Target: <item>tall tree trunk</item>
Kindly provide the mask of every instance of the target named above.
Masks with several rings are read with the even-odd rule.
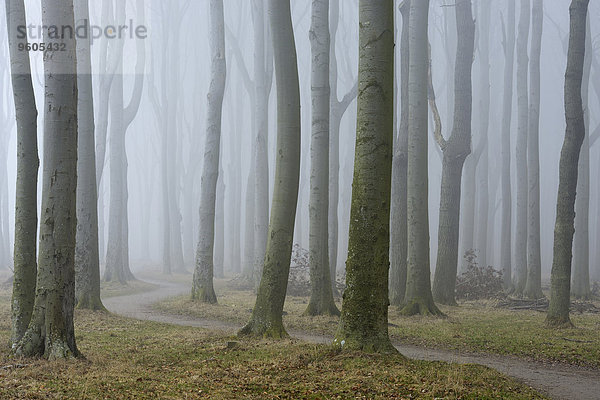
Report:
[[[344,348],[376,352],[395,352],[388,335],[388,309],[389,229],[393,140],[394,36],[393,0],[385,0],[374,3],[369,0],[359,0],[359,85],[357,131],[354,175],[353,182],[346,283],[347,287],[343,295],[342,313],[334,344]]]
[[[572,326],[569,315],[572,249],[574,230],[576,187],[578,179],[578,166],[581,147],[585,137],[585,123],[582,99],[582,84],[585,54],[586,30],[586,22],[589,0],[572,0],[570,7],[570,31],[565,79],[565,106],[566,126],[565,139],[561,153],[560,162],[556,220],[554,235],[554,254],[551,277],[551,297],[546,322],[549,326],[555,327]]]
[[[277,89],[277,118],[278,130],[275,180],[267,246],[257,298],[250,320],[239,334],[279,338],[287,336],[282,321],[282,315],[288,280],[299,186],[301,137],[300,120],[300,97],[296,49],[291,18],[290,2],[286,0],[269,0],[269,11],[274,54]]]
[[[306,311],[306,315],[339,315],[339,311],[334,303],[329,265],[328,238],[328,214],[329,146],[330,92],[329,68],[330,58],[329,9],[329,0],[312,0],[312,22],[309,34],[310,38],[312,58],[311,90],[312,98],[312,115],[311,156],[310,199],[309,214],[310,218],[309,237],[309,255],[311,290],[311,297]]]
[[[475,27],[473,19],[471,0],[457,4],[456,9],[457,35],[458,39],[454,79],[455,97],[454,125],[451,136],[447,141],[440,135],[436,136],[443,153],[442,178],[441,188],[437,263],[434,277],[433,294],[435,301],[444,304],[455,305],[455,287],[457,271],[459,238],[458,238],[460,214],[462,169],[466,158],[470,153],[471,149],[472,86],[471,77],[474,47]]]
[[[96,310],[104,309],[100,297],[100,275],[98,237],[98,221],[96,176],[94,112],[90,40],[78,39],[77,43],[78,95],[78,153],[77,176],[77,224],[75,262],[75,284],[76,306],[80,308]],[[75,17],[78,26],[82,24],[89,26],[89,9],[88,0],[74,0],[74,9]]]
[[[540,63],[543,22],[543,0],[533,0],[530,60],[530,85],[527,153],[528,153],[528,209],[527,218],[528,222],[527,255],[527,280],[524,295],[531,299],[538,299],[543,297],[541,286],[541,255],[540,232],[540,199],[539,126],[540,104]]]
[[[391,305],[399,306],[403,303],[405,295],[407,272],[407,181],[408,159],[408,86],[409,64],[409,22],[410,0],[404,0],[399,7],[402,15],[402,26],[400,52],[401,73],[400,104],[400,125],[393,158],[391,199],[391,223],[390,227],[391,249],[390,289],[390,301]]]
[[[29,324],[33,310],[36,285],[37,264],[36,255],[37,223],[37,182],[39,163],[37,137],[37,111],[30,66],[29,53],[18,49],[19,43],[26,43],[27,39],[18,39],[17,27],[27,25],[24,0],[6,0],[6,9],[7,27],[12,83],[17,125],[17,162],[14,258],[14,269],[13,290],[11,306],[12,325],[11,330],[11,342],[14,346],[23,336]]]
[[[254,229],[255,219],[254,215],[255,211],[255,192],[255,160],[253,154],[251,157],[251,163],[248,176],[246,188],[245,205],[244,244],[244,251],[242,263],[242,275],[251,283],[254,270]]]
[[[208,105],[207,128],[200,198],[200,225],[199,240],[196,252],[196,262],[193,281],[192,298],[207,303],[213,304],[217,302],[213,284],[214,265],[213,254],[215,243],[215,210],[217,183],[219,175],[222,110],[226,79],[225,34],[223,0],[210,0],[210,38],[212,63],[211,68],[211,82],[208,97]]]
[[[407,180],[408,184],[407,195],[408,201],[407,205],[408,221],[407,282],[404,307],[401,312],[406,315],[423,314],[432,314],[437,315],[442,314],[434,303],[431,288],[430,275],[428,193],[428,109],[427,105],[428,85],[428,26],[429,0],[411,2],[410,9],[409,35],[410,39],[409,50],[409,90],[408,171]]]
[[[574,247],[572,279],[572,286],[571,293],[577,298],[584,299],[588,299],[591,293],[590,286],[589,233],[590,201],[590,141],[589,135],[590,131],[589,94],[590,77],[593,54],[591,33],[589,17],[588,14],[586,32],[586,53],[584,65],[582,88],[582,97],[586,131],[580,154],[578,173],[577,195],[576,202]]]
[[[527,52],[530,22],[530,0],[521,0],[520,18],[518,26],[517,47],[517,91],[518,113],[518,128],[516,150],[517,189],[516,218],[516,227],[514,249],[515,281],[515,293],[521,296],[525,289],[527,278],[527,259],[528,195],[527,151],[528,133],[529,108],[528,99],[528,56]]]
[[[73,322],[75,269],[74,268],[76,225],[77,145],[77,68],[75,39],[67,36],[62,39],[52,39],[53,42],[64,43],[65,51],[51,53],[45,57],[44,64],[45,83],[44,166],[42,193],[42,209],[40,231],[39,266],[34,311],[28,328],[22,339],[14,348],[18,356],[42,356],[48,359],[70,358],[79,354],[76,346]],[[74,26],[73,1],[65,1],[58,4],[51,0],[42,0],[43,25]],[[45,33],[45,39],[50,40]]]
[[[508,290],[512,290],[512,245],[511,241],[512,223],[512,196],[511,173],[511,130],[513,99],[514,67],[515,41],[516,0],[509,0],[508,4],[507,23],[505,31],[503,44],[505,56],[503,107],[502,130],[502,192],[501,251],[500,257],[501,268],[503,275],[504,288]]]

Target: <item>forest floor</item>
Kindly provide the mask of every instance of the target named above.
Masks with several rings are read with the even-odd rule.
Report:
[[[85,358],[73,361],[49,362],[43,360],[13,359],[7,347],[10,324],[9,310],[10,289],[4,286],[0,291],[0,360],[0,399],[148,399],[152,398],[169,399],[205,398],[218,399],[245,398],[268,399],[291,398],[295,399],[342,398],[414,398],[475,399],[488,398],[541,399],[545,398],[530,388],[489,368],[476,365],[460,365],[441,362],[413,361],[399,355],[367,355],[359,353],[339,353],[330,346],[295,340],[273,342],[253,339],[238,339],[226,332],[140,320],[134,320],[113,314],[77,310],[75,317],[77,344]],[[148,314],[133,313],[138,317],[149,317],[158,313],[147,309],[150,304],[165,295],[180,294],[186,287],[179,284],[161,285],[158,289],[126,296],[105,298],[105,303],[109,309],[122,313],[127,308],[145,309]]]
[[[545,314],[533,311],[513,311],[494,308],[489,303],[468,303],[458,307],[442,307],[448,318],[414,317],[408,318],[399,316],[397,310],[390,308],[390,332],[392,339],[402,354],[414,359],[439,360],[449,362],[482,364],[518,379],[556,398],[595,398],[600,391],[600,337],[597,332],[600,327],[600,316],[583,314],[572,316],[577,328],[557,331],[545,328],[543,324]],[[186,276],[178,276],[170,283],[160,283],[161,289],[147,296],[151,301],[141,299],[137,307],[129,306],[138,300],[132,298],[117,305],[107,305],[112,311],[128,316],[175,324],[222,330],[232,334],[248,320],[255,299],[252,291],[231,288],[231,281],[217,280],[216,285],[220,305],[212,306],[198,304],[188,299],[189,286],[178,282],[185,282]],[[307,317],[303,315],[309,299],[301,297],[288,297],[284,310],[284,322],[292,337],[313,342],[328,343],[337,326],[337,317]]]

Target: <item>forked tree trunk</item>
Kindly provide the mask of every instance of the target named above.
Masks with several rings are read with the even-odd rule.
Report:
[[[437,263],[434,277],[433,294],[435,301],[444,304],[455,305],[455,287],[457,271],[459,238],[458,238],[460,214],[462,169],[466,158],[470,153],[471,148],[472,87],[471,76],[474,47],[475,27],[473,19],[471,1],[467,0],[456,5],[457,38],[457,52],[455,70],[455,97],[454,123],[451,137],[446,141],[439,134],[438,141],[443,153],[442,180],[441,188]]]
[[[393,146],[394,38],[393,0],[377,1],[359,0],[359,86],[356,143],[348,252],[346,267],[346,289],[343,294],[342,313],[334,344],[344,349],[359,350],[374,352],[395,352],[388,335],[388,305],[389,233],[392,156]]]
[[[530,22],[530,0],[521,0],[520,18],[518,26],[517,47],[517,91],[518,113],[518,126],[516,150],[517,191],[516,214],[516,227],[514,249],[515,283],[515,293],[521,296],[525,289],[527,278],[527,257],[528,185],[527,162],[528,122],[529,118],[528,101],[528,56],[527,52]]]
[[[257,298],[250,320],[239,333],[243,335],[249,335],[279,338],[287,336],[282,320],[283,307],[287,289],[298,195],[300,168],[300,141],[301,137],[300,98],[296,51],[289,0],[269,0],[269,11],[274,54],[277,89],[277,119],[278,129],[275,180],[267,246]]]
[[[401,312],[406,315],[423,314],[442,314],[434,303],[431,290],[430,273],[428,195],[428,109],[427,105],[428,91],[428,24],[429,4],[428,0],[412,1],[410,6],[409,85],[408,176],[407,180],[408,184],[407,197],[408,227],[407,282],[404,307]]]
[[[36,250],[37,228],[37,182],[39,163],[37,137],[37,112],[28,52],[18,50],[19,43],[25,43],[27,39],[19,40],[17,33],[18,26],[27,26],[24,0],[6,0],[6,14],[12,85],[16,115],[17,129],[17,165],[16,196],[13,291],[11,306],[12,325],[11,330],[11,344],[16,344],[23,336],[29,324],[33,310],[35,294],[37,269]]]
[[[210,38],[212,62],[211,67],[211,82],[208,97],[208,106],[207,127],[200,197],[200,225],[199,240],[196,252],[196,262],[193,279],[192,298],[207,303],[213,304],[217,302],[213,284],[214,267],[213,252],[215,244],[215,210],[217,186],[219,175],[222,110],[226,79],[225,34],[223,0],[210,0]]]
[[[80,39],[77,41],[78,97],[78,147],[77,184],[77,225],[75,263],[75,283],[76,307],[85,309],[100,310],[104,309],[100,297],[100,275],[98,237],[98,221],[96,176],[94,108],[93,97],[90,40]],[[89,9],[88,0],[74,0],[74,11],[77,24],[89,24]]]
[[[67,36],[63,39],[52,39],[52,41],[65,44],[65,51],[47,53],[44,62],[45,85],[44,164],[42,194],[42,209],[40,231],[39,266],[34,310],[29,326],[24,336],[14,348],[18,356],[43,357],[49,359],[71,358],[79,355],[75,341],[73,319],[75,279],[74,259],[75,255],[76,221],[77,147],[77,71],[75,39]],[[52,0],[42,0],[43,25],[74,26],[73,1],[64,1],[59,4]]]
[[[410,0],[405,0],[400,5],[400,11],[402,15],[402,26],[400,52],[401,73],[400,96],[400,125],[393,158],[391,200],[391,223],[390,228],[391,252],[390,285],[390,305],[401,306],[404,300],[406,287],[407,269],[407,186],[408,154],[408,85],[409,63],[409,22]]]
[[[589,91],[591,68],[593,54],[589,15],[588,16],[586,34],[586,56],[584,64],[584,69],[582,87],[582,98],[586,128],[586,132],[580,154],[576,203],[574,247],[572,279],[572,293],[576,298],[583,299],[589,299],[591,293],[590,286],[590,263],[589,254],[590,250],[589,241],[590,193],[590,114],[588,109],[589,99]]]
[[[515,39],[516,0],[509,0],[508,4],[507,23],[503,42],[505,57],[504,82],[503,105],[502,133],[502,217],[500,259],[501,268],[503,275],[504,288],[508,290],[512,290],[512,245],[511,241],[512,223],[512,195],[511,172],[511,126],[512,120],[514,69]]]
[[[570,7],[570,31],[565,80],[565,106],[566,126],[565,139],[561,153],[560,161],[556,221],[554,235],[554,254],[551,277],[551,292],[550,303],[546,321],[547,325],[554,327],[572,326],[569,315],[572,249],[574,230],[576,187],[578,179],[578,164],[581,147],[585,137],[585,124],[582,97],[582,82],[584,66],[586,34],[586,22],[589,0],[572,0]]]
[[[538,299],[543,297],[541,286],[541,255],[540,232],[540,191],[539,132],[540,98],[540,63],[543,21],[543,0],[533,0],[530,67],[530,85],[527,154],[528,152],[528,211],[527,216],[528,226],[527,231],[528,235],[527,242],[527,280],[524,295],[531,299]]]
[[[311,290],[311,297],[306,311],[306,315],[339,315],[339,311],[334,303],[329,265],[328,240],[328,209],[329,195],[328,191],[329,169],[330,90],[329,75],[330,49],[329,18],[329,0],[312,0],[312,22],[309,34],[310,38],[312,58],[311,90],[312,100],[312,124],[311,147],[310,203],[309,208],[310,223],[309,230],[309,255]]]

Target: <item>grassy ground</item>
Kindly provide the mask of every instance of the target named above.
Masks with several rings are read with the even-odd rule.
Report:
[[[76,335],[79,347],[87,359],[51,363],[41,360],[15,360],[10,356],[7,347],[9,324],[7,292],[0,292],[0,399],[99,399],[178,399],[201,398],[221,399],[244,398],[269,399],[286,398],[303,399],[336,398],[412,398],[477,399],[488,398],[539,399],[544,398],[529,388],[484,367],[408,361],[400,356],[371,356],[354,353],[338,353],[329,347],[286,341],[276,343],[254,340],[240,340],[216,335],[210,331],[126,319],[102,313],[76,311]],[[231,348],[226,344],[233,341]]]
[[[393,340],[424,346],[446,348],[466,351],[510,355],[541,361],[560,362],[597,368],[600,366],[600,315],[596,314],[571,315],[576,328],[561,330],[548,329],[544,327],[545,314],[533,311],[512,311],[495,308],[491,304],[479,303],[470,303],[455,307],[441,307],[448,318],[418,317],[404,317],[399,315],[397,308],[391,307],[389,312],[390,332]],[[156,305],[157,309],[165,312],[189,315],[200,318],[225,320],[242,324],[248,320],[254,303],[254,294],[250,291],[234,290],[227,287],[227,281],[217,281],[217,288],[219,304],[214,306],[200,304],[190,301],[188,297],[170,299]],[[338,319],[333,317],[309,317],[303,315],[308,303],[308,298],[296,297],[287,297],[285,305],[284,323],[289,330],[304,331],[332,335],[337,327]]]
[[[101,282],[101,297],[106,298],[120,296],[130,295],[148,291],[155,289],[158,286],[142,281],[137,280],[128,282],[124,285],[118,282]]]

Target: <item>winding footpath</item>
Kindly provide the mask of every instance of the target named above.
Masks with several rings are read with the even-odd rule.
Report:
[[[523,360],[512,357],[483,354],[470,354],[453,351],[418,347],[399,343],[395,343],[396,348],[404,355],[412,359],[463,364],[478,364],[486,366],[521,381],[554,399],[577,400],[585,400],[600,399],[600,371],[587,369],[566,365],[553,365]],[[159,286],[154,290],[138,294],[102,299],[106,308],[116,314],[126,317],[176,325],[202,328],[219,331],[229,334],[237,332],[242,326],[221,321],[197,319],[189,317],[166,314],[153,309],[152,305],[167,298],[188,294],[190,287],[180,284],[147,280],[148,282]],[[332,338],[300,332],[289,332],[294,338],[314,343],[330,343]]]

